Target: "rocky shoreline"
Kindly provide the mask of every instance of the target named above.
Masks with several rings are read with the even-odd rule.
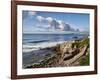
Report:
[[[45,48],[41,49],[38,51],[36,51],[40,54],[37,55],[41,54],[46,54],[42,56],[44,57],[41,58],[41,56],[37,58],[40,60],[36,61],[35,57],[34,58],[34,60],[33,60],[32,61],[30,64],[24,65],[24,68],[40,68],[55,67],[59,67],[74,66],[82,66],[89,65],[89,55],[88,57],[89,53],[89,38],[84,38],[86,39],[71,41],[65,42],[61,44],[57,44],[56,46],[52,47]],[[33,53],[35,52],[30,52],[34,54],[32,55],[31,53],[32,60],[33,59],[33,57],[34,56],[37,56]],[[40,51],[41,53],[39,53]],[[30,59],[31,61],[31,58]]]

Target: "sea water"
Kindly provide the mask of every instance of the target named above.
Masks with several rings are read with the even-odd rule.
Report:
[[[28,34],[24,33],[22,38],[23,40],[22,39],[23,50],[23,54],[25,52],[29,52],[40,49],[40,48],[44,48],[54,46],[58,44],[62,43],[66,41],[75,40],[82,39],[88,36],[88,34],[72,34],[74,33],[70,34],[34,34],[30,33],[32,34],[26,33]]]

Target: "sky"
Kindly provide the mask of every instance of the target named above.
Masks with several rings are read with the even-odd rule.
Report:
[[[89,29],[89,25],[90,27],[89,22],[89,14],[83,13],[69,13],[65,12],[67,13],[57,12],[45,12],[41,11],[43,12],[37,11],[32,11],[24,10],[22,13],[22,20],[23,32],[26,33],[41,32],[53,32],[51,31],[56,32],[60,31],[58,32],[64,31],[62,32],[71,31],[78,31],[76,30],[81,31],[87,31],[88,33]]]

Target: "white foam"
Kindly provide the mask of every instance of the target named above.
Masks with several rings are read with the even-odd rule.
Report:
[[[30,52],[36,50],[42,49],[43,48],[57,46],[55,45],[60,44],[65,42],[67,41],[60,41],[58,42],[48,42],[36,44],[30,45],[23,45],[23,52]]]

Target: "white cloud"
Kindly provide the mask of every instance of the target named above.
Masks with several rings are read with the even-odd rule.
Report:
[[[29,10],[28,15],[32,16],[36,15],[36,12],[34,11],[30,11]]]
[[[37,18],[39,22],[46,21],[48,22],[46,26],[47,26],[47,29],[51,30],[49,29],[54,30],[57,31],[55,30],[68,31],[74,31],[74,30],[70,25],[65,23],[64,21],[55,19],[56,18],[48,17],[47,18],[40,16],[35,17]]]
[[[61,20],[58,20],[59,26],[60,29],[64,31],[76,31],[69,25],[71,24],[68,24]]]
[[[50,24],[53,20],[53,18],[51,17],[47,17],[46,19]]]
[[[57,30],[55,29],[59,29],[58,25],[59,27],[59,24],[56,19],[55,19],[51,17],[47,17],[46,19],[48,22],[49,28]]]
[[[41,16],[38,16],[36,17],[39,22],[43,22],[41,21],[45,20],[45,18]]]
[[[63,21],[59,20],[58,19],[59,27],[61,30],[64,30],[65,24]]]

